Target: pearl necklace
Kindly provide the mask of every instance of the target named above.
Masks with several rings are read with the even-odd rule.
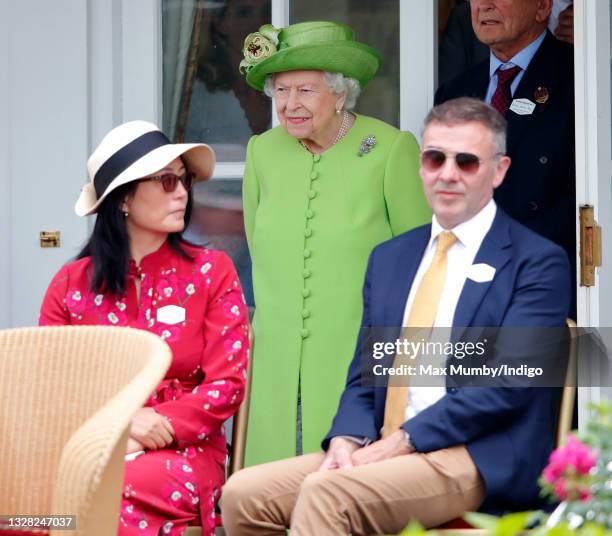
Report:
[[[340,127],[334,139],[328,149],[335,145],[339,141],[346,135],[350,127],[351,119],[351,114],[345,110],[342,113],[342,118]],[[299,143],[308,151],[312,153],[311,149],[302,141],[304,140],[299,140]]]

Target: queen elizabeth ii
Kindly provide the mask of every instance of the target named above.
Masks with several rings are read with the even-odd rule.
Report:
[[[246,38],[241,69],[249,85],[273,98],[280,126],[251,138],[248,147],[243,189],[245,228],[252,261],[255,300],[253,380],[245,464],[251,465],[319,450],[320,442],[332,423],[354,348],[361,315],[361,288],[370,251],[376,245],[431,219],[418,174],[418,145],[413,136],[379,120],[352,112],[361,90],[376,73],[381,62],[376,50],[355,40],[351,28],[334,22],[308,22],[291,25],[279,31],[268,24]]]

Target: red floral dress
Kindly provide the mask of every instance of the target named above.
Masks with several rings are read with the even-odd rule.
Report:
[[[201,522],[204,534],[214,534],[215,520],[214,506],[224,480],[226,445],[223,423],[236,412],[243,398],[248,354],[248,315],[238,278],[230,259],[223,252],[186,245],[182,246],[193,258],[185,259],[164,243],[159,250],[143,258],[139,267],[131,260],[125,296],[119,297],[89,291],[92,266],[88,257],[70,263],[62,267],[49,286],[41,308],[40,325],[109,325],[134,327],[156,333],[169,344],[174,358],[165,378],[145,404],[169,419],[175,432],[175,442],[168,448],[149,451],[132,461],[126,462],[124,488],[119,525],[119,535],[180,535],[189,524]],[[136,278],[140,278],[140,301],[135,282]]]

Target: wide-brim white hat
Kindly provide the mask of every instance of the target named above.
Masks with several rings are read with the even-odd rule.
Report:
[[[215,163],[214,151],[207,145],[202,143],[188,143],[172,144],[156,125],[145,121],[138,120],[125,123],[114,128],[104,137],[87,162],[87,166],[90,180],[83,188],[75,206],[75,213],[80,216],[94,214],[105,197],[117,187],[150,175],[162,169],[176,158],[182,156],[187,170],[195,174],[195,181],[209,180],[213,172]]]

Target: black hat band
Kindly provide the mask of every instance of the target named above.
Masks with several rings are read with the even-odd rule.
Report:
[[[170,140],[160,131],[152,131],[142,135],[123,147],[104,162],[95,175],[93,180],[97,198],[99,199],[113,180],[134,163],[141,158],[150,152],[160,147],[170,144]]]

